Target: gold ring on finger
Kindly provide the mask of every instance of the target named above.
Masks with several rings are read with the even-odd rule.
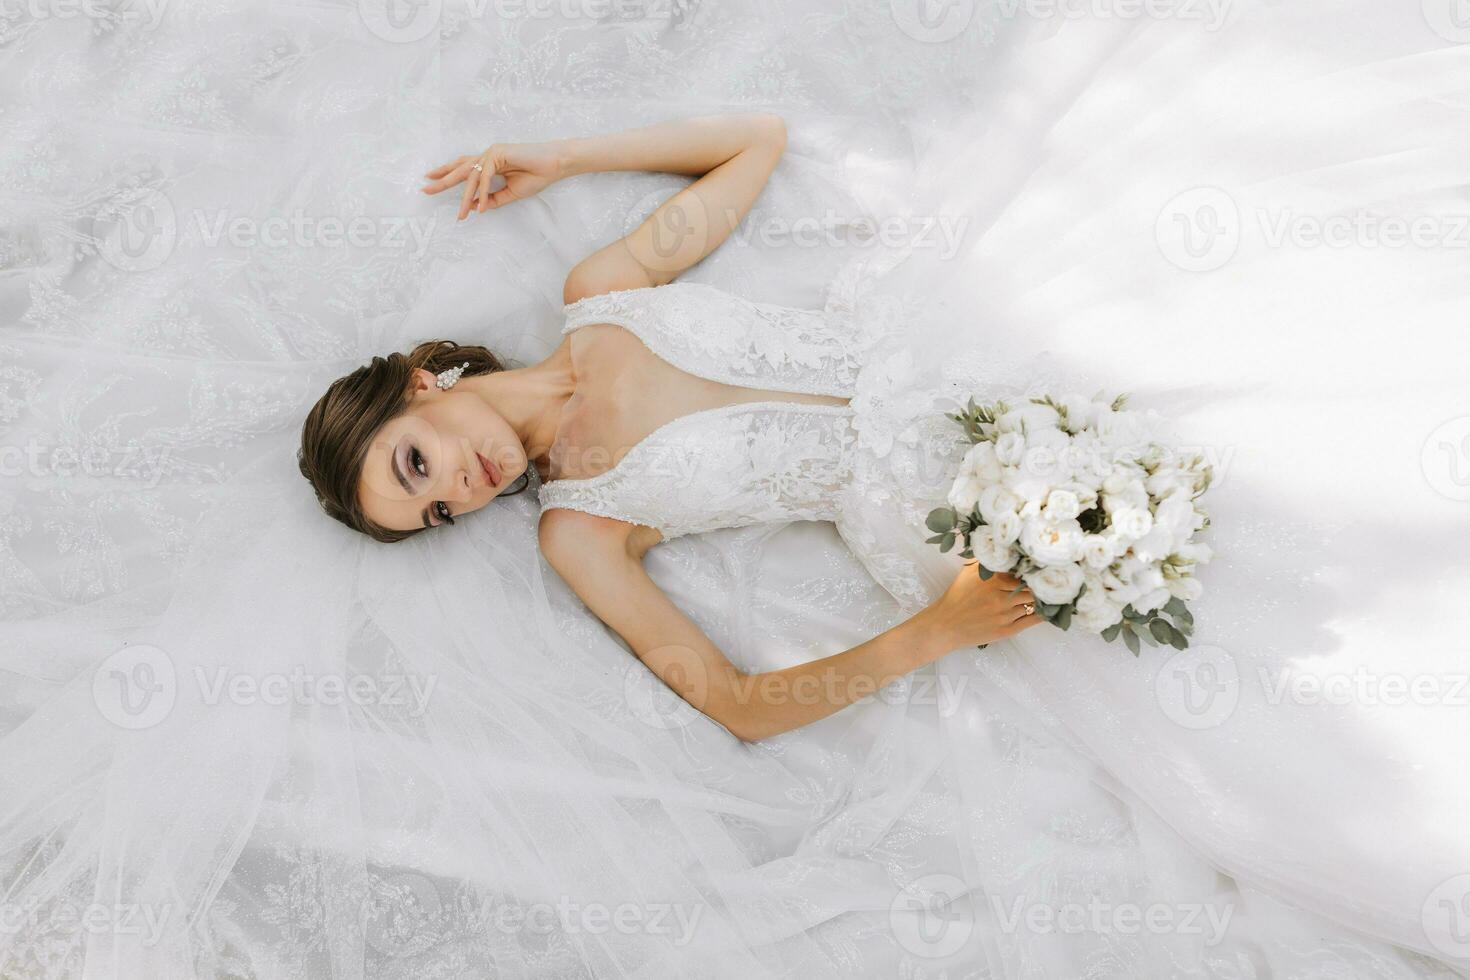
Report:
[[[1028,602],[1022,606],[1026,615],[1034,614],[1035,610],[1035,606],[1034,603]]]

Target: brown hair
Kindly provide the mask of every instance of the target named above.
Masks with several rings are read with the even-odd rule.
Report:
[[[487,374],[505,370],[501,360],[483,346],[462,346],[448,340],[422,342],[407,354],[395,352],[385,357],[375,356],[370,363],[333,382],[308,413],[302,427],[297,463],[327,515],[384,543],[398,542],[425,529],[397,530],[384,527],[367,518],[358,501],[357,489],[372,438],[385,423],[402,414],[408,406],[413,370],[422,368],[436,374],[468,362],[462,376]],[[515,493],[522,492],[529,484],[529,480]]]

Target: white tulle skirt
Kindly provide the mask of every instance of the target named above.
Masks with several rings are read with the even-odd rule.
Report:
[[[10,90],[47,93],[16,112],[3,180],[16,217],[0,272],[0,443],[7,466],[0,499],[0,974],[28,977],[1357,977],[1463,976],[1470,965],[1464,687],[1466,301],[1456,215],[1463,212],[1470,52],[1437,8],[1239,3],[1216,29],[1187,17],[952,4],[938,21],[910,3],[652,3],[640,18],[555,7],[547,17],[491,17],[445,2],[424,34],[365,5],[169,7],[157,23],[22,15],[5,39]],[[644,173],[579,177],[527,202],[455,225],[450,203],[416,195],[418,173],[488,141],[578,134],[736,106],[782,111],[792,132],[787,156],[739,235],[688,275],[758,299],[812,307],[851,287],[844,313],[896,323],[890,421],[942,392],[1108,387],[1161,412],[1216,459],[1210,563],[1191,651],[1127,650],[1041,627],[984,651],[957,651],[872,700],[782,737],[747,746],[673,697],[587,612],[536,553],[534,493],[504,499],[452,529],[389,547],[360,539],[321,516],[293,460],[302,417],[327,384],[373,355],[443,336],[530,362],[553,349],[565,269],[637,222],[681,179]],[[899,620],[954,572],[911,519],[936,492],[933,463],[899,437],[856,484],[842,523],[751,527],[677,539],[649,552],[649,572],[745,670],[773,669],[850,647]],[[896,242],[911,254],[902,264],[863,263]],[[1420,228],[1418,241],[1393,246],[1395,221]]]

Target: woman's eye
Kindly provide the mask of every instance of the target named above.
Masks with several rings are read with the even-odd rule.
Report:
[[[447,504],[441,501],[434,504],[434,514],[440,519],[452,525],[454,521]]]
[[[423,457],[416,448],[411,447],[409,451],[409,458],[410,466],[421,476],[427,476],[426,466],[424,464]]]

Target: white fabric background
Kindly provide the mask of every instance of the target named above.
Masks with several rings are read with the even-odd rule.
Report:
[[[1097,819],[1153,844],[1143,895],[1233,894],[1242,920],[1228,943],[1208,950],[1180,937],[987,938],[954,975],[1221,976],[1418,976],[1464,966],[1469,862],[1464,703],[1309,705],[1273,712],[1253,669],[1424,678],[1448,692],[1466,669],[1466,394],[1466,101],[1470,53],[1436,5],[1234,3],[1221,29],[1168,16],[1009,16],[1010,4],[950,4],[965,30],[925,35],[905,3],[652,2],[631,19],[560,4],[551,18],[492,16],[451,0],[391,29],[367,3],[1,7],[0,448],[0,890],[7,911],[138,904],[165,915],[163,940],[56,925],[0,929],[0,965],[16,976],[928,975],[889,913],[894,887],[929,873],[963,874],[944,815],[908,812],[897,834],[844,861],[875,769],[859,747],[873,711],[747,750],[705,722],[651,726],[619,652],[535,558],[531,493],[466,523],[466,534],[384,552],[326,527],[292,461],[301,417],[328,382],[371,356],[436,336],[486,344],[525,363],[552,349],[564,270],[641,218],[681,180],[649,174],[582,176],[526,203],[456,225],[453,204],[418,194],[423,170],[489,142],[596,132],[694,113],[757,107],[787,116],[791,146],[748,229],[690,275],[759,299],[819,306],[829,276],[859,245],[859,217],[965,220],[962,250],[922,266],[949,316],[915,324],[915,350],[958,366],[1036,365],[1133,391],[1223,458],[1199,642],[1223,644],[1243,671],[1237,722],[1193,736],[1173,725],[1152,691],[1161,659],[1002,662],[1047,703],[1016,702],[1015,725],[1071,738],[1125,802]],[[746,668],[777,666],[863,640],[897,613],[827,526],[719,532],[654,550],[653,573]],[[118,726],[93,686],[126,645],[163,649],[171,669],[435,677],[432,711],[206,704],[183,689],[166,720],[135,732]],[[697,938],[485,931],[474,917],[490,894],[510,906],[566,895],[583,904],[710,907]],[[1182,270],[1159,214],[1192,188],[1222,189],[1243,218],[1235,258],[1208,273]],[[1435,247],[1271,245],[1260,221],[1358,214],[1434,220]],[[294,219],[281,244],[211,241],[219,222]],[[1174,765],[1201,761],[1195,792],[1165,793],[1139,747]],[[829,223],[838,243],[803,248],[778,232],[799,217]],[[362,244],[335,245],[321,221],[373,218]],[[916,733],[909,763],[940,768],[957,760]],[[1300,744],[1261,745],[1276,731],[1297,732]],[[1339,926],[1417,953],[1346,938]]]

